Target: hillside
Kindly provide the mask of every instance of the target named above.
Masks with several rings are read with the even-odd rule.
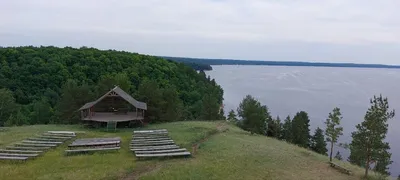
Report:
[[[228,131],[215,134],[202,143],[192,158],[138,161],[128,149],[131,134],[133,129],[121,129],[115,133],[111,133],[98,130],[88,130],[76,125],[39,125],[7,128],[0,131],[0,146],[5,146],[14,142],[47,130],[61,130],[86,131],[78,137],[111,137],[120,136],[122,140],[121,148],[118,152],[110,153],[98,153],[90,155],[66,156],[62,155],[67,145],[61,146],[47,153],[43,157],[23,163],[0,162],[0,179],[4,180],[25,179],[69,179],[73,180],[80,179],[101,179],[105,180],[112,179],[234,179],[247,179],[251,180],[262,179],[293,180],[291,179],[305,180],[324,179],[341,180],[345,179],[352,180],[360,179],[363,173],[362,169],[343,162],[339,162],[356,173],[352,176],[345,175],[329,167],[327,157],[287,143],[263,136],[253,135],[220,121],[214,122],[208,122],[188,121],[159,124],[146,127],[150,129],[161,128],[166,128],[177,144],[192,151],[192,144],[203,139],[206,135],[216,131],[218,127],[224,126],[228,127]]]
[[[148,121],[171,121],[189,119],[219,119],[218,111],[223,98],[223,90],[214,80],[207,77],[204,72],[197,73],[194,69],[184,64],[171,61],[158,57],[113,50],[102,50],[84,47],[78,49],[69,47],[62,48],[54,47],[0,47],[0,101],[8,103],[0,106],[0,126],[7,125],[38,124],[58,123],[71,124],[80,122],[75,111],[84,104],[98,98],[116,85],[120,87],[138,100],[146,102],[149,108],[146,114]]]

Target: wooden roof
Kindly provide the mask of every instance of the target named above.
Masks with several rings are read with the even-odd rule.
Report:
[[[136,100],[127,93],[117,86],[106,93],[101,97],[95,101],[89,102],[82,106],[79,110],[89,109],[106,97],[111,93],[113,92],[135,107],[140,109],[147,110],[147,104]]]

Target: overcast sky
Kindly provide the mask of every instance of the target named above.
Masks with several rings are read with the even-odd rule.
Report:
[[[42,45],[67,46],[79,47],[84,46],[94,47],[102,49],[114,49],[156,55],[192,57],[243,59],[260,60],[282,60],[336,62],[376,63],[387,64],[400,64],[400,0],[394,0],[209,0],[0,0],[0,46]]]

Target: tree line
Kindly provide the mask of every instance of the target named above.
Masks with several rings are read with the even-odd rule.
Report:
[[[148,103],[148,110],[145,114],[148,121],[155,122],[175,121],[184,120],[213,120],[222,119],[223,115],[220,111],[220,105],[223,99],[223,90],[219,85],[202,71],[198,72],[185,64],[171,61],[158,57],[113,50],[101,50],[84,47],[80,48],[36,47],[14,47],[0,48],[0,126],[58,123],[70,124],[79,123],[79,114],[77,110],[86,103],[93,101],[117,85],[136,99]]]
[[[282,121],[279,116],[275,118],[272,117],[267,106],[263,105],[256,99],[248,94],[239,105],[236,112],[232,109],[227,116],[228,120],[235,123],[241,128],[254,134],[261,134],[281,140],[306,148],[310,149],[320,154],[327,155],[328,150],[327,145],[330,150],[329,159],[332,161],[334,149],[334,145],[338,143],[338,139],[343,133],[343,128],[340,124],[343,117],[338,107],[334,108],[328,115],[325,124],[326,126],[324,130],[319,127],[315,129],[314,134],[310,134],[310,120],[307,112],[303,111],[297,112],[292,119],[289,115]],[[371,106],[367,111],[363,122],[356,125],[356,131],[351,133],[352,141],[348,146],[350,150],[350,155],[347,160],[352,163],[365,168],[365,177],[368,177],[369,170],[372,169],[384,175],[389,175],[388,166],[392,163],[391,159],[390,146],[385,140],[388,129],[388,120],[395,116],[395,112],[389,108],[389,104],[388,99],[381,96],[374,96],[370,101]],[[343,159],[338,150],[334,158],[341,160]]]

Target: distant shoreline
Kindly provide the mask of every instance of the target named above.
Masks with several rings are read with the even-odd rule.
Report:
[[[298,66],[321,67],[335,67],[358,68],[378,68],[383,69],[381,68],[392,69],[400,69],[400,65],[393,65],[373,64],[369,64],[347,63],[334,63],[312,62],[308,62],[286,61],[262,61],[246,60],[224,59],[210,59],[194,58],[172,57],[167,57],[163,56],[163,58],[179,62],[197,64],[205,66],[218,65],[256,65],[279,66]],[[206,68],[203,70],[210,70],[212,69]]]

